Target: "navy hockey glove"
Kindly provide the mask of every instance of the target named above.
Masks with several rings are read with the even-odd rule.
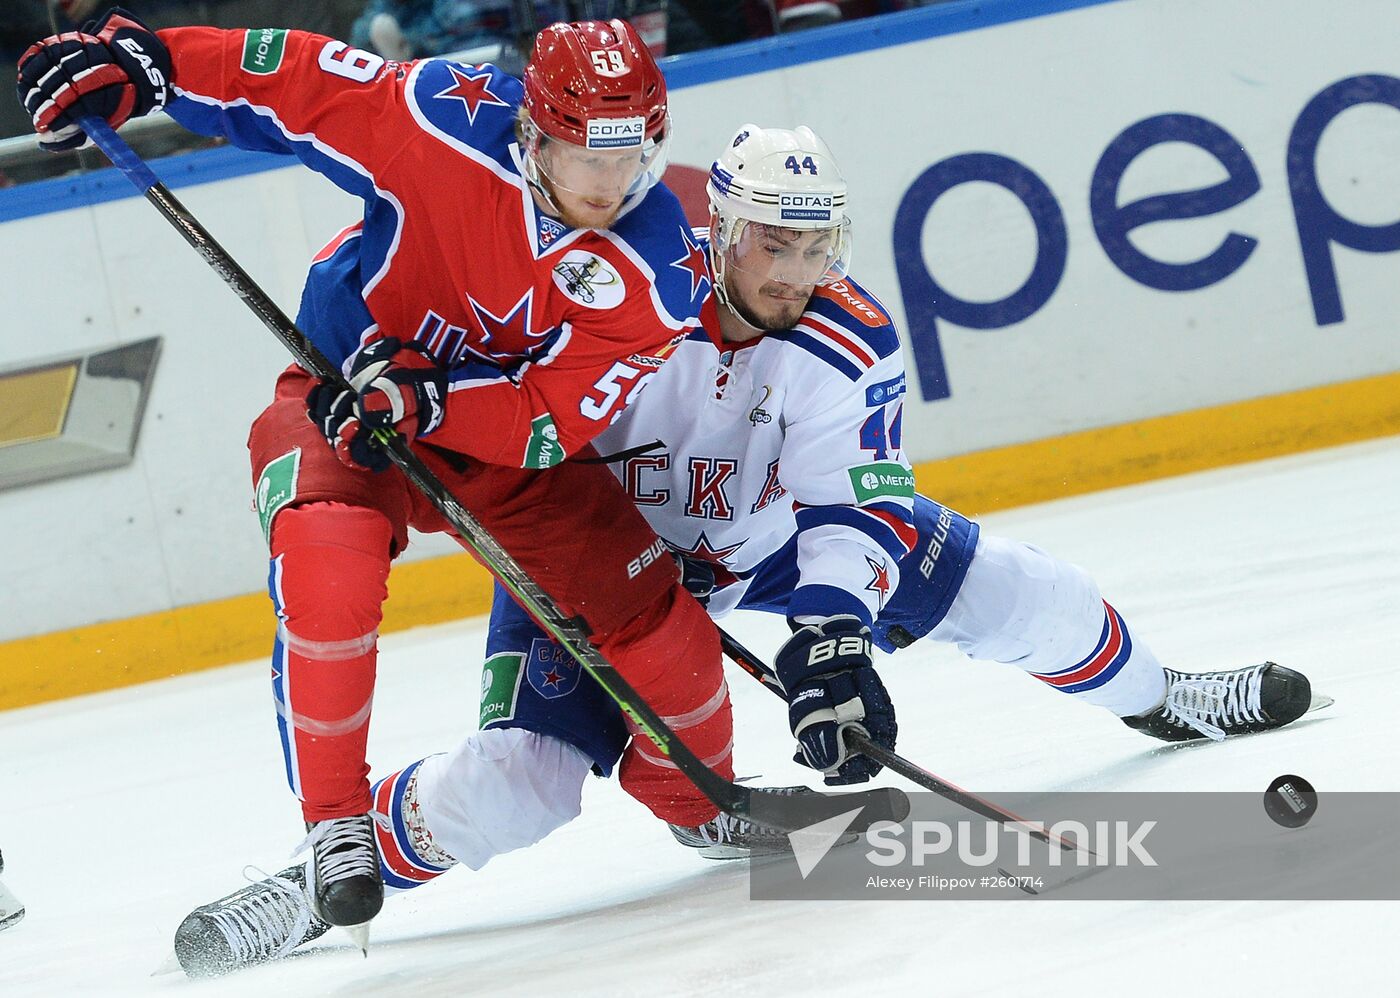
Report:
[[[798,629],[777,653],[774,668],[788,695],[790,727],[800,746],[794,761],[824,772],[826,785],[835,786],[866,782],[884,767],[870,758],[848,754],[841,732],[850,726],[864,731],[874,743],[893,750],[898,729],[892,702],[872,663],[871,630],[853,615],[838,615]]]
[[[80,147],[88,141],[76,122],[85,113],[104,118],[113,128],[165,106],[171,91],[172,63],[169,51],[154,33],[132,15],[116,7],[98,22],[90,22],[81,30],[47,37],[31,46],[19,59],[17,83],[18,99],[30,115],[43,148],[56,152]]]
[[[391,462],[381,446],[365,430],[355,412],[356,395],[353,390],[329,381],[317,381],[306,397],[307,416],[319,429],[341,462],[352,468],[381,472],[388,468]]]
[[[413,340],[403,343],[392,337],[386,337],[361,349],[351,360],[350,386],[357,392],[356,413],[369,430],[395,431],[409,438],[421,437],[438,428],[445,414],[447,376],[433,355],[422,343]]]
[[[423,344],[413,340],[405,344],[390,336],[366,345],[350,359],[349,390],[328,382],[318,382],[307,396],[308,417],[320,430],[344,464],[376,472],[386,470],[391,463],[377,436],[393,432],[415,439],[439,427],[445,411],[446,374]]]
[[[702,559],[688,557],[681,552],[672,550],[672,555],[680,571],[682,585],[702,606],[707,607],[716,583],[715,574],[713,565]]]

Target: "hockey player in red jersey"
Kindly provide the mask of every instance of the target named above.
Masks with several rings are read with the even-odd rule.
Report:
[[[114,126],[161,107],[189,129],[247,148],[292,155],[364,201],[364,214],[314,257],[297,323],[349,379],[351,392],[318,383],[295,364],[280,376],[272,405],[253,423],[249,443],[258,510],[271,552],[269,589],[278,616],[271,677],[288,781],[303,807],[318,912],[331,924],[362,925],[383,903],[365,750],[374,684],[377,634],[390,562],[406,546],[408,529],[445,530],[434,508],[389,464],[372,433],[391,428],[417,441],[418,454],[566,612],[583,618],[602,652],[708,766],[732,779],[730,710],[714,629],[667,559],[637,561],[658,541],[604,465],[570,460],[636,396],[678,341],[694,328],[709,286],[704,261],[673,195],[659,184],[670,129],[664,79],[634,30],[622,21],[551,25],[540,34],[522,82],[495,69],[434,59],[398,64],[328,38],[282,29],[177,28],[153,33],[117,10],[83,30],[43,39],[21,57],[18,90],[45,147],[64,150],[85,142],[76,116],[97,113]],[[665,820],[694,826],[717,811],[640,735],[620,765],[623,784]]]

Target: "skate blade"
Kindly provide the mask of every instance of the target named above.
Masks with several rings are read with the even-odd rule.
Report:
[[[1307,713],[1324,709],[1331,706],[1335,703],[1335,698],[1324,694],[1313,691]]]
[[[154,977],[163,976],[171,974],[183,974],[184,972],[182,967],[175,952],[172,950],[164,962],[152,972],[149,976]]]
[[[356,925],[341,926],[344,931],[361,951],[363,956],[367,957],[368,948],[370,923],[366,922]]]

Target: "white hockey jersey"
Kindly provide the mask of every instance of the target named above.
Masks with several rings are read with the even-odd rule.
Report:
[[[916,541],[912,522],[913,476],[900,444],[905,372],[898,336],[884,306],[849,279],[818,290],[798,324],[791,330],[769,333],[741,345],[722,342],[714,300],[702,309],[703,328],[682,341],[632,403],[594,442],[652,526],[673,547],[716,564],[720,589],[710,603],[712,613],[725,613],[739,602],[756,568],[796,536],[796,585],[788,611],[790,618],[853,613],[870,622],[898,585],[898,563]]]

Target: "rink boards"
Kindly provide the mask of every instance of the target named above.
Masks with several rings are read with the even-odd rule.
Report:
[[[703,168],[742,121],[811,125],[829,141],[849,180],[856,237],[854,273],[900,321],[911,371],[904,412],[905,442],[925,491],[972,513],[1207,467],[1400,431],[1400,280],[1400,68],[1393,49],[1400,10],[1382,0],[1354,0],[1338,11],[1295,0],[1262,5],[1191,0],[958,3],[680,58],[669,66],[676,131],[671,178],[693,209]],[[266,597],[251,593],[265,574],[265,553],[251,501],[243,440],[285,358],[277,344],[120,177],[107,171],[0,192],[0,246],[8,263],[5,300],[15,326],[0,343],[0,374],[159,336],[162,346],[128,465],[0,492],[0,508],[12,525],[0,635],[0,708],[251,658],[270,644]],[[294,311],[307,258],[356,214],[356,203],[310,173],[277,158],[220,149],[163,160],[158,172],[287,311]],[[443,538],[416,545],[396,572],[386,630],[483,611],[486,578]]]

